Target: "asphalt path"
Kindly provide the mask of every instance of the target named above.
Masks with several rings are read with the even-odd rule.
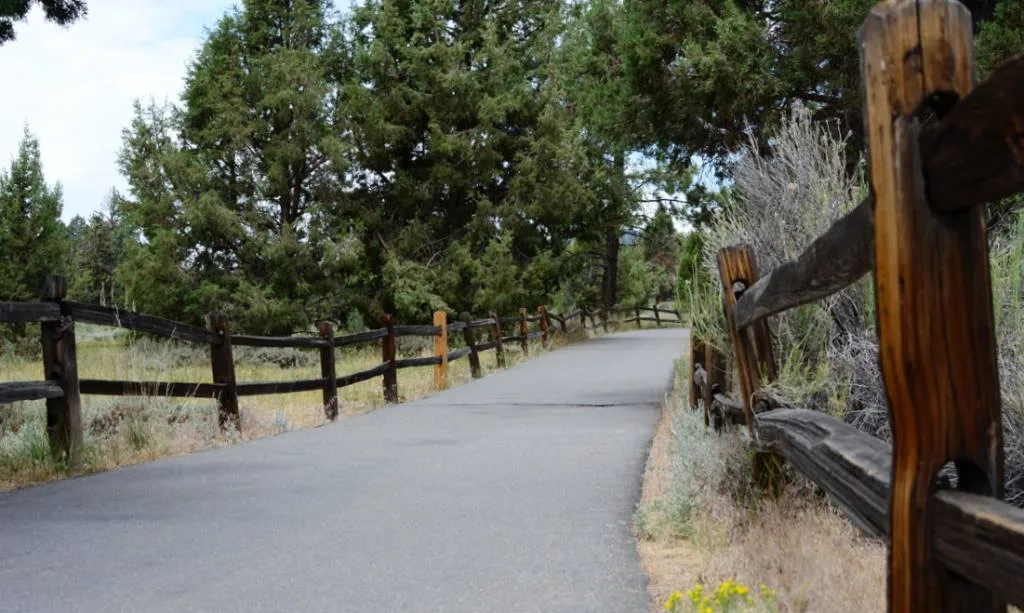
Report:
[[[0,611],[24,613],[273,612],[589,612],[640,613],[650,610],[647,586],[630,532],[631,518],[639,496],[642,472],[673,365],[685,348],[686,331],[664,329],[616,334],[560,349],[444,393],[325,426],[123,469],[0,494]]]

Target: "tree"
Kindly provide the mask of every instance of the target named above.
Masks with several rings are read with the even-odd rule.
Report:
[[[208,310],[223,309],[245,328],[266,333],[289,333],[308,326],[314,318],[345,314],[346,302],[335,290],[344,282],[351,259],[332,248],[344,240],[344,231],[328,232],[328,222],[343,196],[347,160],[344,111],[339,100],[339,82],[348,62],[339,26],[329,20],[330,2],[314,0],[249,0],[225,16],[208,35],[187,73],[181,109],[137,105],[132,126],[125,131],[120,164],[132,192],[118,204],[118,212],[143,240],[129,250],[124,277],[130,297],[150,312],[200,321]],[[140,269],[154,272],[154,278],[132,275]],[[156,282],[174,285],[155,288]]]
[[[69,296],[78,301],[103,305],[125,304],[125,296],[116,277],[117,269],[124,261],[129,247],[133,242],[130,230],[117,212],[115,204],[121,197],[114,190],[106,210],[93,213],[88,220],[76,215],[68,225],[71,258],[69,286]]]
[[[60,185],[48,186],[44,177],[38,140],[26,128],[15,158],[8,171],[0,171],[0,301],[37,301],[42,281],[47,274],[65,274],[68,261],[68,247],[66,230],[60,219],[62,212],[62,194]]]
[[[667,158],[685,163],[696,153],[716,161],[724,173],[728,154],[739,146],[749,125],[765,145],[767,136],[784,119],[792,102],[801,101],[815,111],[815,119],[833,119],[853,135],[849,141],[851,152],[861,151],[864,145],[857,31],[876,0],[836,0],[810,3],[805,0],[671,0],[664,2],[623,0],[624,19],[619,49],[624,65],[623,71],[631,90],[637,135]],[[1020,15],[1020,0],[968,0],[964,3],[972,12],[977,30],[985,31],[983,23],[997,15],[1006,21]]]
[[[486,256],[521,269],[543,253],[561,254],[572,235],[577,212],[587,195],[579,176],[579,154],[568,122],[562,86],[551,59],[562,24],[562,3],[534,0],[501,3],[389,0],[370,0],[354,11],[352,27],[353,77],[343,92],[351,121],[355,154],[352,169],[353,188],[335,217],[339,228],[356,229],[365,248],[368,279],[366,309],[370,312],[393,311],[416,291],[388,271],[399,269],[421,278],[432,276],[441,284],[432,287],[435,298],[457,311],[471,307],[474,290],[492,285],[487,275],[500,274],[469,263]],[[420,312],[405,315],[424,318],[427,299],[420,299]],[[503,244],[498,251],[488,251],[499,235]]]
[[[33,6],[37,4],[43,9],[46,19],[61,26],[66,26],[86,16],[87,12],[87,6],[85,0],[13,0],[0,2],[0,45],[15,39],[14,23],[18,21],[23,21]]]

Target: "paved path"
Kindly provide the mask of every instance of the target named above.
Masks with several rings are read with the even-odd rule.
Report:
[[[566,348],[442,394],[319,428],[0,495],[0,611],[26,613],[69,612],[445,612],[647,612],[646,584],[629,531],[647,451],[674,360],[682,354],[687,334],[679,329],[622,333]]]

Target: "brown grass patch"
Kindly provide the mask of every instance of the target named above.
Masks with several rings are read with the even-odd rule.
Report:
[[[674,590],[684,592],[699,583],[712,587],[732,578],[756,591],[761,583],[778,592],[778,611],[859,612],[885,610],[885,545],[860,536],[857,530],[817,495],[805,481],[789,489],[774,501],[765,500],[749,489],[748,463],[740,433],[718,436],[704,428],[702,416],[690,411],[682,391],[668,398],[645,472],[643,491],[635,522],[640,558],[650,579],[651,611],[659,611]]]

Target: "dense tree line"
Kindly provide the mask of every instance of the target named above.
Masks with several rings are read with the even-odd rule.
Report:
[[[225,310],[248,332],[295,332],[324,317],[355,326],[373,323],[385,311],[405,320],[422,320],[437,307],[481,313],[546,303],[559,307],[671,299],[699,256],[701,231],[728,202],[730,157],[746,131],[763,140],[797,100],[851,132],[851,149],[862,148],[857,30],[874,1],[602,0],[583,2],[540,0],[367,0],[343,15],[328,0],[245,0],[212,26],[190,64],[178,104],[137,103],[117,161],[130,189],[112,195],[105,212],[60,225],[61,194],[43,179],[37,143],[28,133],[9,171],[0,176],[0,299],[30,299],[43,272],[67,271],[77,299],[116,304],[197,323],[208,310]],[[1024,46],[1024,0],[973,0],[981,74]],[[55,19],[71,20],[84,12],[83,2],[54,2]],[[716,182],[696,181],[695,155],[716,169]],[[684,245],[674,226],[684,219],[692,231]]]

